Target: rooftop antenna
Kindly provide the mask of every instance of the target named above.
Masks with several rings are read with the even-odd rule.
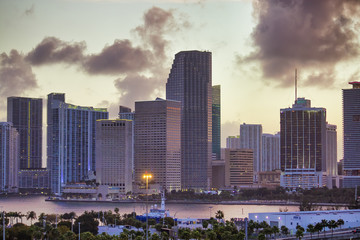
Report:
[[[295,103],[297,99],[297,68],[295,68]]]

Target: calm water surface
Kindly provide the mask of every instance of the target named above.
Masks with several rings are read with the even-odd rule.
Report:
[[[34,211],[38,214],[43,213],[49,214],[54,213],[62,214],[62,213],[74,211],[78,215],[82,214],[85,211],[92,211],[90,210],[99,211],[114,210],[114,208],[118,207],[121,213],[130,213],[134,211],[138,214],[142,214],[145,213],[145,204],[141,203],[113,203],[111,202],[107,203],[83,202],[79,203],[69,202],[53,202],[45,201],[45,196],[11,196],[9,197],[0,197],[0,209],[7,211],[15,211],[25,213],[29,211]],[[166,209],[169,209],[171,215],[177,218],[208,218],[210,215],[214,217],[216,211],[220,210],[224,212],[225,219],[248,217],[248,213],[257,212],[278,212],[280,208],[283,209],[287,208],[290,211],[298,211],[298,206],[280,206],[258,205],[223,205],[201,204],[170,204],[170,203],[166,205]],[[160,207],[160,201],[158,205]]]

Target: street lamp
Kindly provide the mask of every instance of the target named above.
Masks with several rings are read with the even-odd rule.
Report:
[[[146,181],[146,240],[148,240],[148,183],[149,179],[153,178],[152,177],[152,175],[147,173],[146,172],[143,176],[143,177]]]
[[[211,206],[209,206],[209,210],[210,220],[211,218],[211,211],[213,207]]]
[[[78,228],[79,232],[78,230],[79,234],[78,239],[80,240],[80,232],[81,234],[80,227],[80,222],[78,222]]]

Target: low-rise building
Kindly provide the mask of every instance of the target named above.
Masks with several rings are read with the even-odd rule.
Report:
[[[291,233],[296,233],[296,225],[301,225],[305,230],[310,223],[314,225],[319,222],[320,222],[324,219],[328,221],[333,220],[338,221],[336,220],[342,219],[344,222],[343,228],[357,227],[360,226],[360,210],[328,210],[326,211],[311,211],[289,212],[275,212],[253,213],[249,213],[249,220],[252,220],[256,222],[261,222],[266,221],[271,227],[276,226],[280,228],[281,226],[285,226],[289,229]]]
[[[50,171],[45,168],[39,168],[35,169],[23,169],[18,172],[18,174],[19,192],[24,193],[39,193],[43,194],[51,192],[50,191],[49,176],[49,172]]]

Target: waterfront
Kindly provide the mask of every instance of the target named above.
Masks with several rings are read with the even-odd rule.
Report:
[[[101,211],[114,210],[115,207],[119,208],[121,214],[135,211],[137,214],[141,214],[145,213],[145,203],[132,203],[94,202],[61,202],[45,201],[46,197],[44,196],[7,196],[9,197],[0,196],[0,207],[7,212],[14,211],[25,213],[29,211],[35,211],[38,216],[41,213],[51,214],[52,213],[56,213],[60,214],[73,211],[78,215],[82,214],[85,211]],[[241,218],[248,217],[248,213],[255,212],[279,212],[279,209],[286,209],[289,211],[298,211],[298,206],[262,205],[234,205],[212,204],[184,204],[166,203],[166,208],[170,210],[171,216],[178,218],[185,218],[189,217],[200,218],[209,218],[210,214],[214,217],[216,211],[220,210],[224,212],[225,219],[229,220],[232,218]]]

